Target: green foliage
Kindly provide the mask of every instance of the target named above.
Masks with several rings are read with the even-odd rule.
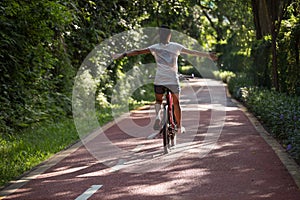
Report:
[[[201,77],[201,75],[199,71],[194,67],[189,65],[184,65],[186,66],[180,66],[179,68],[179,72],[184,75],[192,75],[192,74],[197,77]]]
[[[254,85],[253,80],[244,73],[240,73],[235,76],[230,78],[229,82],[228,83],[228,89],[232,96],[240,100],[243,100],[243,96],[246,96],[247,94],[247,88],[253,87]]]
[[[153,90],[154,86],[153,84],[149,84],[145,85],[141,87],[134,91],[133,95],[132,93],[132,98],[138,102],[148,101],[149,102],[153,102],[155,100],[154,89]]]
[[[275,12],[273,11],[274,16],[273,16],[272,20],[277,20],[271,23],[263,23],[264,27],[257,26],[256,31],[258,34],[258,40],[252,43],[252,49],[253,65],[249,74],[255,78],[255,84],[258,86],[266,87],[270,89],[274,87],[281,92],[293,95],[299,95],[299,73],[300,75],[299,66],[299,41],[299,21],[299,0],[292,0],[290,1],[282,1],[282,7],[277,7],[280,9]],[[255,10],[254,8],[253,12],[258,12],[261,14],[260,19],[256,19],[256,21],[267,21],[264,16],[265,12],[264,10]],[[271,4],[265,2],[268,9],[274,9]],[[276,31],[271,31],[272,24],[277,24],[272,28]],[[282,12],[283,17],[280,17],[280,12]]]
[[[300,60],[299,62],[300,56],[299,51],[300,45],[300,41],[299,37],[300,33],[300,17],[298,13],[298,15],[292,14],[294,11],[293,7],[297,5],[292,5],[290,7],[285,20],[282,21],[281,30],[278,37],[278,61],[279,81],[280,91],[285,92],[291,94],[296,94],[300,95]],[[300,7],[298,3],[298,12]]]
[[[200,7],[202,8],[203,12],[203,16],[204,20],[209,21],[207,29],[204,30],[204,34],[207,37],[211,37],[210,35],[214,36],[216,40],[214,43],[215,45],[215,50],[218,54],[219,58],[218,62],[221,70],[227,71],[240,72],[244,72],[251,67],[250,53],[251,49],[250,45],[255,38],[254,31],[253,20],[250,2],[243,0],[235,0],[233,1],[201,1]],[[213,31],[213,34],[207,34],[207,31]]]
[[[251,55],[252,55],[253,62],[252,67],[249,71],[248,73],[253,77],[255,85],[262,87],[271,88],[272,83],[271,82],[271,75],[270,71],[271,67],[270,65],[271,61],[270,53],[271,55],[271,42],[270,37],[266,37],[264,38],[256,41],[252,43]]]
[[[105,2],[96,0],[90,1],[55,1],[37,0],[25,2],[3,0],[0,8],[1,16],[1,26],[0,71],[2,75],[0,79],[0,101],[1,107],[0,132],[12,132],[40,121],[71,114],[70,100],[72,87],[72,79],[83,60],[94,47],[108,37],[116,33],[142,26],[158,26],[164,23],[169,24],[172,28],[184,32],[197,39],[207,49],[212,49],[216,41],[224,45],[218,50],[222,51],[220,63],[223,62],[226,70],[231,64],[225,60],[226,52],[237,57],[228,56],[234,61],[238,56],[244,61],[235,66],[240,69],[244,67],[247,48],[246,44],[253,32],[246,30],[247,26],[251,27],[249,11],[249,5],[242,1],[235,1],[228,3],[217,1],[203,1],[199,2],[186,0],[180,1],[170,1],[164,0],[159,3],[155,1],[122,1],[114,0]],[[148,59],[143,57],[118,62],[110,69],[95,80],[99,89],[96,95],[100,105],[109,104],[113,86],[124,73],[130,70],[135,64]],[[233,55],[226,46],[231,46],[235,49]],[[227,9],[234,7],[241,9]]]
[[[229,83],[231,79],[232,78],[236,77],[236,74],[230,71],[215,71],[213,72],[216,79],[220,79],[221,80],[225,83]]]
[[[65,115],[70,112],[70,103],[68,89],[71,85],[72,81],[70,79],[73,75],[73,70],[68,61],[68,56],[64,51],[63,32],[72,19],[70,14],[65,6],[51,1],[34,1],[26,2],[2,1],[0,9],[1,15],[1,26],[0,35],[1,45],[0,52],[1,56],[0,67],[1,78],[0,79],[0,103],[2,108],[1,115],[0,132],[11,132],[17,128],[27,127],[36,122],[58,116]],[[62,69],[63,65],[66,69]]]
[[[70,101],[71,88],[76,70],[90,51],[107,37],[119,32],[143,26],[158,26],[164,23],[169,24],[172,28],[186,33],[198,40],[206,50],[215,48],[218,53],[220,69],[224,71],[243,72],[254,78],[254,83],[259,86],[270,87],[271,80],[269,62],[270,51],[266,51],[267,43],[255,41],[252,9],[249,1],[205,1],[184,0],[180,1],[124,1],[114,0],[105,2],[96,0],[88,1],[73,1],[69,0],[57,1],[36,0],[32,1],[14,1],[3,0],[0,7],[1,19],[0,39],[1,43],[0,53],[1,57],[0,64],[0,101],[1,107],[0,132],[12,132],[40,121],[71,114]],[[299,91],[299,17],[296,13],[299,9],[296,0],[292,2],[284,16],[278,38],[278,59],[281,91],[297,95]],[[98,85],[100,89],[97,95],[99,100],[104,104],[110,101],[111,89],[123,73],[129,70],[137,63],[148,58],[138,58],[116,63],[117,68],[112,68],[101,77]],[[253,60],[250,55],[257,58]]]
[[[268,128],[274,136],[280,140],[284,146],[292,145],[290,150],[292,156],[297,160],[300,161],[300,151],[299,147],[300,143],[300,107],[300,97],[293,97],[280,93],[274,91],[258,89],[250,89],[249,94],[245,100],[246,103],[250,110],[257,114],[264,124],[266,124]]]

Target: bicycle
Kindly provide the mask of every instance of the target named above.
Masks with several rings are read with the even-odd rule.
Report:
[[[174,113],[173,99],[171,93],[170,89],[167,88],[165,97],[166,101],[163,104],[163,109],[162,126],[160,133],[163,137],[163,141],[164,153],[165,154],[169,153],[171,147],[175,146],[176,144],[176,121]]]
[[[172,95],[170,89],[166,87],[166,91],[165,100],[163,104],[163,112],[162,123],[162,127],[159,133],[160,134],[162,134],[163,138],[163,140],[164,154],[168,154],[171,149],[172,146],[173,148],[176,144],[177,134],[176,136],[177,130],[177,125],[175,116],[174,112],[174,108]],[[188,76],[180,75],[180,79],[184,79],[188,80],[190,78],[194,78],[194,75],[190,76]]]

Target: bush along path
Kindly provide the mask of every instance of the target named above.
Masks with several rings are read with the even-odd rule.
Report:
[[[267,89],[251,86],[250,87],[251,83],[244,78],[246,77],[234,77],[229,81],[228,86],[230,92],[234,97],[240,101],[262,122],[265,127],[279,142],[290,154],[295,160],[300,165],[300,96],[290,96],[286,94]]]

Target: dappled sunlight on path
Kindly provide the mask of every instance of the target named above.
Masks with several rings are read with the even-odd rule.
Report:
[[[153,108],[150,106],[142,110],[134,111],[117,121],[122,126],[112,125],[105,129],[104,133],[111,143],[126,153],[116,155],[112,152],[102,152],[102,157],[93,157],[90,152],[83,145],[69,156],[10,195],[5,199],[74,199],[93,185],[98,185],[100,189],[89,199],[141,199],[145,200],[160,199],[238,199],[249,200],[270,199],[274,200],[281,199],[298,200],[300,195],[299,189],[282,163],[272,149],[259,134],[246,115],[228,97],[225,104],[211,103],[209,91],[202,81],[192,83],[197,92],[197,101],[187,99],[188,93],[183,93],[182,99],[183,117],[183,123],[188,133],[178,136],[178,143],[167,156],[163,154],[162,142],[161,138],[154,139],[148,136],[155,132],[150,128],[145,128],[143,132],[138,132],[126,122],[131,120],[139,126],[150,127],[154,113]],[[219,110],[225,110],[226,114],[223,124],[215,123],[211,124],[213,113]],[[88,140],[96,150],[102,142],[97,139],[101,134],[93,133],[93,137]],[[216,137],[215,129],[222,125],[221,134]],[[122,129],[133,132],[127,135]],[[139,134],[139,137],[133,136]]]

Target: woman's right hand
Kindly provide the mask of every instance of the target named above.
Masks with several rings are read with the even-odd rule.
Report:
[[[209,58],[213,61],[217,61],[218,60],[218,56],[217,58],[216,53],[209,53],[210,58],[209,56]]]
[[[115,53],[117,54],[113,54],[112,57],[114,59],[119,59],[123,57],[123,54],[121,53]]]

